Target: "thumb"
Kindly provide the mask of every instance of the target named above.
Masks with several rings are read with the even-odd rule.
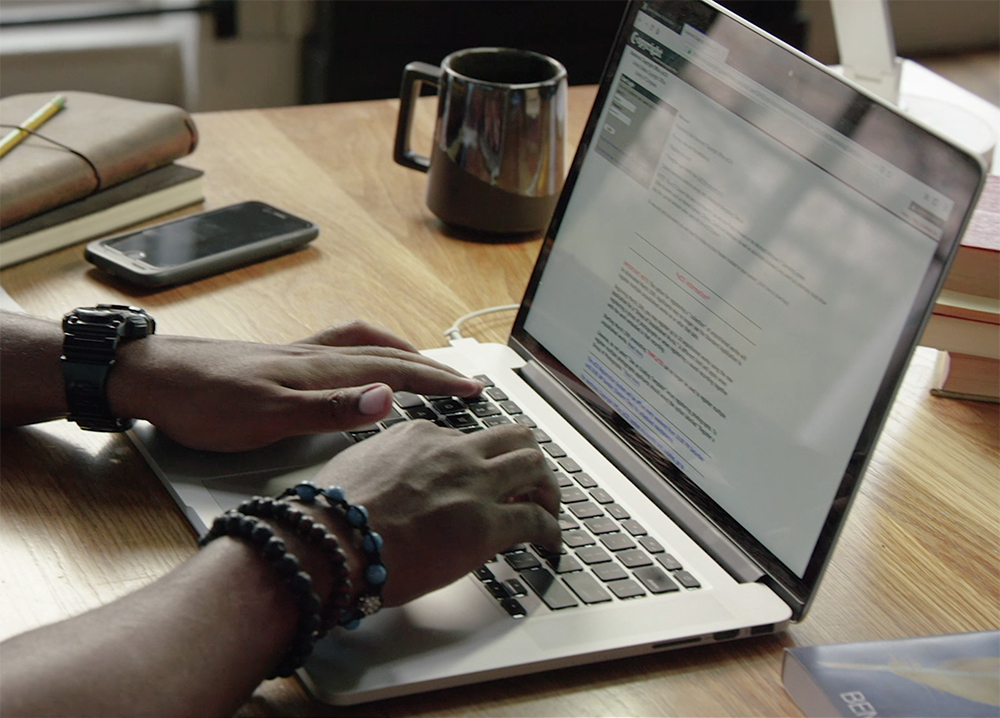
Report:
[[[286,408],[286,419],[289,435],[345,430],[374,423],[386,417],[392,408],[393,391],[387,384],[378,383],[362,386],[320,391],[296,391],[293,404]]]

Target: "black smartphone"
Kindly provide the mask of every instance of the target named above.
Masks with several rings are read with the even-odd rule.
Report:
[[[253,201],[233,205],[90,242],[85,251],[86,259],[100,268],[131,283],[145,287],[161,287],[188,282],[258,261],[290,250],[306,244],[318,235],[318,227],[313,223],[261,202]]]

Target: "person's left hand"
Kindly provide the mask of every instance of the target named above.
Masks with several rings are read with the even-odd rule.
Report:
[[[390,413],[393,391],[404,390],[425,394],[472,396],[482,390],[481,384],[419,354],[412,345],[386,331],[358,321],[339,325],[292,344],[276,345],[159,335],[124,344],[108,382],[109,403],[114,415],[148,420],[173,439],[192,448],[225,451],[246,450],[261,447],[290,436],[350,429],[378,421]]]

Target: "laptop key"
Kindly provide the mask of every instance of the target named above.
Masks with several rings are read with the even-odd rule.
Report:
[[[473,571],[474,575],[482,581],[493,580],[495,577],[491,570],[485,566],[481,566]]]
[[[647,551],[654,554],[662,553],[666,550],[654,537],[646,535],[638,539],[640,545]]]
[[[494,404],[486,402],[487,403],[477,403],[469,406],[469,410],[478,417],[483,418],[491,416],[499,415],[500,411]]]
[[[563,579],[573,592],[586,604],[592,604],[606,602],[612,600],[610,595],[597,581],[593,576],[588,573],[578,573],[566,576]]]
[[[582,467],[572,458],[566,457],[558,459],[558,462],[562,469],[568,473],[576,473],[582,471]]]
[[[505,556],[507,563],[513,568],[518,571],[541,566],[539,559],[533,554],[529,552],[523,552]]]
[[[620,599],[628,599],[647,595],[637,582],[631,579],[613,581],[607,584],[608,588]]]
[[[502,415],[497,415],[499,416],[494,416],[483,419],[483,424],[488,427],[499,426],[497,425],[507,424],[511,423],[510,419]]]
[[[626,520],[622,520],[621,525],[633,536],[642,536],[647,534],[647,532],[643,526],[637,521],[630,519]]]
[[[507,611],[509,615],[515,618],[523,618],[528,614],[521,603],[514,598],[507,598],[500,601],[502,607]]]
[[[412,419],[425,419],[433,421],[437,419],[437,415],[431,408],[421,404],[420,406],[413,406],[415,407],[405,409],[407,415]]]
[[[610,533],[619,532],[619,528],[616,522],[609,518],[603,517],[592,518],[584,521],[586,528],[596,535],[608,534]]]
[[[492,581],[484,581],[483,584],[496,599],[504,599],[509,598],[509,594],[506,588],[499,582],[491,580]]]
[[[678,571],[683,568],[682,564],[678,561],[671,554],[665,553],[665,554],[657,556],[657,560],[667,571]]]
[[[537,428],[532,428],[532,435],[536,442],[540,444],[551,442],[552,440],[550,436],[542,430]]]
[[[563,543],[572,548],[577,548],[594,544],[595,540],[591,535],[584,531],[577,529],[564,531],[562,535]]]
[[[650,566],[636,569],[633,574],[651,593],[656,594],[679,591],[679,588],[662,569],[656,566]]]
[[[597,483],[588,473],[575,473],[574,478],[580,485],[583,489],[591,489],[597,487]]]
[[[551,610],[557,610],[579,605],[579,603],[564,585],[556,579],[554,575],[545,568],[534,568],[521,572],[521,577]]]
[[[558,444],[552,443],[547,443],[543,445],[544,451],[550,456],[555,459],[566,457],[566,452]]]
[[[485,388],[485,393],[494,400],[499,402],[508,400],[509,398],[501,388],[493,386]]]
[[[591,571],[599,578],[605,582],[617,581],[628,578],[629,574],[618,563],[605,563],[592,566]]]
[[[596,488],[590,492],[590,494],[594,501],[600,504],[609,504],[614,503],[614,498],[604,489],[600,488]]]
[[[527,595],[527,589],[519,579],[515,578],[512,578],[502,582],[510,595],[517,598]]]
[[[565,488],[573,485],[571,480],[566,475],[559,472],[555,472],[555,477],[560,488]]]
[[[460,399],[450,398],[441,399],[433,402],[433,408],[441,414],[457,414],[465,411],[466,407],[464,403]]]
[[[567,515],[568,516],[561,516],[558,520],[559,526],[562,531],[567,531],[571,529],[575,529],[579,528],[579,524]]]
[[[583,567],[576,558],[568,555],[557,555],[549,559],[548,563],[557,574],[565,574],[584,570]]]
[[[508,414],[515,415],[523,413],[520,407],[514,402],[510,400],[506,400],[499,403],[500,407]]]
[[[589,565],[610,562],[612,557],[600,546],[593,545],[579,548],[576,552],[577,557],[585,563]]]
[[[360,431],[353,431],[349,432],[352,438],[357,442],[359,442],[377,435],[381,431],[377,428],[368,430]]]
[[[478,427],[478,423],[473,416],[467,413],[460,413],[458,414],[452,414],[445,417],[445,421],[449,427],[462,429],[465,428]]]
[[[397,405],[403,409],[407,409],[424,406],[423,400],[421,396],[410,392],[402,391],[398,391],[394,393],[394,400]]]
[[[515,422],[529,428],[536,428],[537,424],[529,417],[523,414],[520,414],[513,417]]]
[[[583,491],[574,485],[571,485],[561,490],[561,502],[564,504],[568,504],[586,501],[588,497]]]
[[[672,574],[673,577],[686,588],[691,589],[702,587],[699,581],[689,572],[685,570],[681,570]]]
[[[408,421],[405,417],[391,417],[382,421],[382,425],[387,429],[396,424]]]
[[[617,519],[623,521],[630,518],[630,514],[623,507],[616,503],[612,503],[605,506],[607,513]]]
[[[592,518],[598,516],[603,516],[603,512],[601,508],[592,502],[586,501],[585,502],[570,504],[568,507],[572,514],[579,519],[583,519]]]
[[[637,568],[645,566],[651,566],[654,562],[640,549],[626,550],[616,554],[618,559],[628,568]]]
[[[473,378],[483,384],[484,387],[493,387],[494,383],[488,375],[483,374],[479,374],[474,376]]]
[[[635,548],[636,545],[629,536],[623,533],[617,532],[603,535],[600,539],[602,544],[610,551],[615,552]]]

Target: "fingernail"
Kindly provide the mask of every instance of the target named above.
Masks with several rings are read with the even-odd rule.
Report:
[[[358,403],[358,409],[364,415],[382,415],[388,412],[391,404],[392,394],[391,388],[384,384],[376,384],[364,391],[360,396]]]

